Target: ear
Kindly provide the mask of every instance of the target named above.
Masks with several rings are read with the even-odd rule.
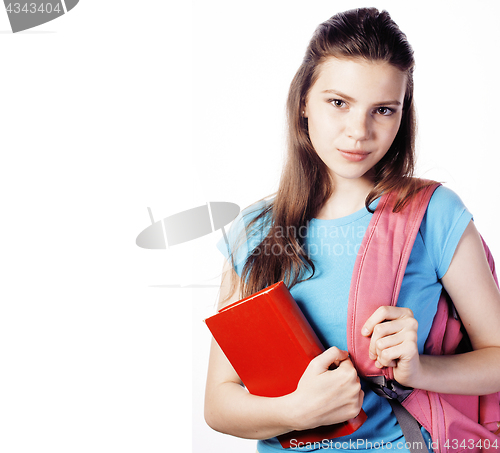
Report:
[[[305,104],[302,108],[301,112],[301,116],[304,118],[308,118],[308,113],[307,104]]]

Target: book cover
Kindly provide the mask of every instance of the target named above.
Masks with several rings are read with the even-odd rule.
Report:
[[[246,298],[222,308],[219,312],[204,320],[214,338],[251,394],[268,397],[278,397],[294,392],[302,375],[311,360],[325,350],[322,344],[283,282],[278,282]],[[320,427],[302,431],[293,431],[277,437],[284,448],[290,448],[292,438],[298,442],[320,442],[324,439],[329,439],[350,434],[360,427],[366,419],[366,414],[362,411],[356,418],[339,424]]]

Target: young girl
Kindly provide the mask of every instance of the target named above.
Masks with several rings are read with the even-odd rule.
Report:
[[[382,193],[395,191],[399,198],[394,210],[401,209],[416,190],[416,180],[411,178],[414,165],[415,119],[413,100],[413,52],[404,35],[386,12],[368,8],[337,14],[317,28],[290,88],[287,106],[289,154],[275,198],[259,202],[243,212],[230,233],[230,252],[224,243],[220,247],[227,257],[221,288],[221,304],[228,304],[283,279],[327,350],[309,363],[295,392],[275,399],[250,395],[215,341],[212,345],[206,391],[205,417],[211,428],[235,436],[258,439],[258,453],[282,451],[276,435],[336,423],[355,417],[363,407],[369,419],[354,433],[323,445],[322,449],[385,449],[386,444],[405,452],[405,439],[388,402],[374,393],[358,375],[348,355],[346,334],[347,306],[351,276],[361,241]],[[404,386],[454,394],[486,394],[500,391],[500,296],[487,263],[480,239],[468,211],[454,192],[440,186],[432,197],[409,260],[397,307],[383,307],[375,311],[362,328],[362,334],[371,338],[369,355],[378,368],[393,367],[395,379]],[[428,356],[422,354],[443,286],[451,296],[470,337],[474,352],[451,356]]]

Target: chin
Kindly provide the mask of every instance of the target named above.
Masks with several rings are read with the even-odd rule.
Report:
[[[336,172],[330,170],[330,174],[333,181],[339,180],[347,180],[352,181],[359,180],[363,182],[370,181],[371,183],[373,179],[371,176],[369,171],[345,172]]]

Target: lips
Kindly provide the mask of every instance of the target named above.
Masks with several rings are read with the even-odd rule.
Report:
[[[354,162],[358,162],[363,160],[367,158],[368,157],[370,153],[369,151],[351,150],[341,150],[339,149],[340,154],[347,160]]]

